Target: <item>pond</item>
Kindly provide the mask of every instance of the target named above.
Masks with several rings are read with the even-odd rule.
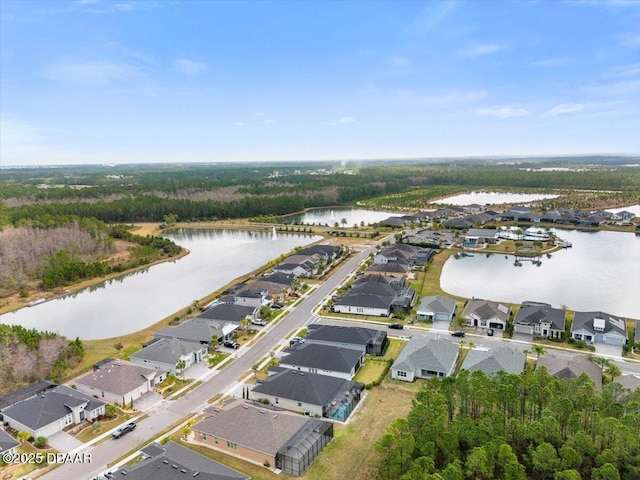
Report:
[[[205,229],[177,229],[165,231],[164,235],[190,251],[188,255],[180,259],[156,265],[91,287],[76,293],[0,316],[0,322],[56,332],[69,338],[94,339],[110,338],[127,334],[146,328],[186,306],[220,288],[237,278],[254,270],[298,246],[307,245],[323,237],[297,234],[278,234],[274,237],[272,232],[259,232]]]
[[[431,204],[443,204],[461,206],[476,204],[483,205],[503,204],[526,203],[547,199],[556,198],[560,195],[546,194],[532,194],[520,193],[498,192],[475,191],[470,193],[461,194],[429,202]]]
[[[558,235],[572,243],[574,247],[540,257],[542,264],[538,266],[529,261],[523,261],[521,266],[514,266],[515,257],[495,254],[474,253],[472,257],[449,258],[444,265],[440,281],[441,288],[448,293],[468,298],[472,297],[504,302],[521,303],[526,300],[545,302],[555,307],[565,306],[571,310],[586,311],[600,311],[629,318],[640,319],[640,236],[629,233],[602,231],[588,232],[573,230],[558,230]]]
[[[323,208],[311,209],[303,213],[290,215],[285,217],[285,222],[290,223],[312,225],[322,225],[333,226],[337,221],[340,226],[352,227],[356,225],[360,226],[362,221],[365,225],[374,224],[392,216],[402,216],[402,213],[359,209],[348,207],[334,207],[332,208]],[[346,225],[341,221],[346,219]]]

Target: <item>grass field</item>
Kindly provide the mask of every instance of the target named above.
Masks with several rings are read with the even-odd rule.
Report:
[[[380,377],[387,367],[387,363],[378,361],[367,361],[358,371],[353,380],[361,383],[366,385],[372,383]]]

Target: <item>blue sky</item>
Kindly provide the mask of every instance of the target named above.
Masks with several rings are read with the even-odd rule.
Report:
[[[131,0],[29,1],[0,1],[0,162],[4,165],[103,163],[262,161],[602,153],[640,154],[640,1],[469,1],[252,2]]]

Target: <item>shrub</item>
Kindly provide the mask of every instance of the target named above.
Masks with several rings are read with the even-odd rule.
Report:
[[[37,448],[43,448],[47,446],[47,438],[42,436],[40,436],[36,438],[34,442],[34,446]]]

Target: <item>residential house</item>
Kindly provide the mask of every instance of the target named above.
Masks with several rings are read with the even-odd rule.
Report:
[[[306,247],[296,251],[296,255],[302,255],[311,256],[315,255],[320,256],[328,260],[333,261],[341,255],[342,251],[342,247],[337,247],[329,245],[311,245],[313,246]]]
[[[62,430],[67,426],[79,424],[85,421],[94,421],[100,416],[105,414],[105,403],[99,400],[64,385],[59,385],[40,394],[18,402],[1,410],[5,422],[13,429],[19,431],[27,431],[35,438],[40,436],[48,437]]]
[[[600,226],[606,223],[608,219],[602,216],[594,215],[590,215],[589,217],[583,218],[579,220],[578,224],[584,226],[591,226],[595,227]]]
[[[220,321],[216,321],[206,317],[207,310],[200,316],[182,323],[175,327],[166,327],[161,329],[154,334],[156,338],[173,338],[208,346],[214,337],[220,342],[232,337],[234,331],[240,326],[236,323]],[[245,307],[230,305],[232,311],[235,308],[248,310],[252,307]],[[202,359],[194,358],[196,362]]]
[[[240,305],[236,303],[217,303],[208,308],[197,317],[197,319],[205,319],[222,324],[228,324],[230,323],[238,325],[244,320],[247,319],[251,321],[258,319],[259,317],[260,307],[249,305]],[[234,297],[234,302],[237,297],[237,293]]]
[[[264,289],[248,287],[242,290],[241,290],[234,295],[234,304],[236,305],[253,307],[260,309],[265,306],[269,306],[272,302],[272,299],[269,295],[268,290]]]
[[[183,374],[194,364],[203,360],[208,350],[208,345],[204,343],[183,340],[176,338],[156,338],[145,346],[140,350],[130,355],[130,361],[135,364],[167,372],[174,375]],[[183,362],[183,368],[178,369],[179,362]]]
[[[423,298],[417,310],[416,316],[416,320],[421,321],[427,321],[431,322],[436,321],[447,321],[451,323],[455,317],[456,309],[456,300],[450,297],[446,297],[441,295],[436,295]]]
[[[164,381],[168,370],[151,368],[120,360],[108,358],[94,365],[92,371],[74,380],[75,389],[83,393],[93,396],[110,403],[126,403],[136,400],[146,393],[154,391],[155,387]]]
[[[603,343],[611,345],[624,346],[627,341],[626,323],[624,319],[604,312],[596,311],[598,312],[576,312],[573,319],[571,329],[571,337],[589,344],[596,343]]]
[[[464,238],[463,246],[465,247],[474,248],[482,246],[486,246],[488,244],[496,244],[498,237],[498,229],[490,229],[470,228],[467,232]]]
[[[286,356],[282,357],[279,362],[279,366],[304,372],[315,373],[351,380],[364,363],[364,358],[365,354],[363,350],[315,343],[299,343],[284,352]]]
[[[232,399],[221,407],[210,407],[205,410],[207,417],[192,427],[194,443],[202,444],[217,451],[235,456],[256,464],[275,468],[295,476],[301,475],[333,438],[333,423],[298,415],[275,408]]]
[[[389,276],[398,277],[404,277],[410,270],[410,265],[407,263],[391,262],[393,263],[381,264],[373,264],[367,268],[366,273],[378,273],[383,274]]]
[[[334,301],[333,311],[341,313],[350,313],[363,315],[388,316],[392,313],[397,312],[403,312],[408,313],[410,310],[415,298],[415,291],[409,287],[401,287],[374,282],[363,283],[351,288],[345,295],[337,297]]]
[[[634,343],[639,344],[640,344],[640,320],[638,321],[636,321],[635,324]]]
[[[480,370],[488,376],[496,374],[501,371],[508,373],[520,374],[524,369],[526,358],[524,354],[514,349],[507,347],[496,348],[498,349],[485,350],[473,349],[469,351],[460,369],[472,372]]]
[[[305,337],[306,344],[317,344],[342,347],[346,348],[359,350],[368,355],[379,356],[383,356],[388,344],[387,332],[383,330],[359,327],[350,327],[333,325],[317,324],[313,323],[308,326],[309,331]]]
[[[574,379],[584,374],[591,379],[599,390],[602,386],[602,371],[600,367],[592,362],[586,357],[582,355],[577,355],[570,358],[560,358],[553,355],[545,355],[538,358],[536,368],[544,367],[552,375],[562,379]]]
[[[398,277],[388,276],[378,273],[368,273],[370,274],[365,274],[357,278],[354,281],[352,285],[354,287],[364,283],[372,282],[376,282],[391,285],[396,285],[402,287],[404,286],[406,282],[404,277]]]
[[[331,376],[312,373],[307,373],[285,368],[275,369],[275,373],[253,388],[250,392],[250,399],[255,400],[266,399],[272,404],[283,408],[312,416],[330,418],[341,421],[346,420],[360,400],[364,385],[345,379]]]
[[[442,339],[436,339],[425,337],[417,337],[411,339],[399,355],[391,368],[391,378],[398,380],[412,382],[417,378],[427,378],[436,377],[440,378],[450,376],[453,372],[459,351],[459,346],[452,342]]]
[[[287,275],[292,275],[296,278],[301,277],[311,277],[313,274],[314,268],[313,270],[312,262],[307,261],[300,263],[295,263],[285,262],[278,265],[274,269],[275,272],[280,273]]]
[[[4,430],[5,429],[0,428],[0,459],[5,455],[11,455],[17,453],[17,448],[21,444]]]
[[[38,395],[46,391],[54,388],[58,386],[58,384],[45,380],[42,380],[35,383],[7,393],[0,397],[0,411],[5,408],[25,399]]]
[[[471,228],[473,226],[473,222],[462,218],[452,218],[441,223],[445,228],[454,229],[458,230]]]
[[[436,251],[430,248],[421,248],[410,257],[409,260],[413,265],[423,266],[429,263],[432,259],[436,252]]]
[[[544,303],[525,301],[521,305],[514,319],[514,332],[532,335],[545,338],[562,339],[564,334],[566,323],[566,312],[561,309],[552,308],[551,305]]]
[[[629,398],[629,396],[640,388],[640,376],[636,375],[626,374],[614,378],[613,381],[619,383],[627,392],[621,396],[618,400],[625,401]]]
[[[467,321],[468,325],[485,329],[491,328],[504,330],[508,321],[510,312],[510,306],[497,302],[478,299],[471,299],[467,304],[462,315]]]
[[[117,478],[129,480],[183,480],[187,479],[208,480],[249,480],[249,476],[219,463],[192,450],[171,441],[163,445],[156,443],[149,444],[141,450],[143,458],[140,462],[131,466],[126,465],[116,473]]]
[[[389,217],[377,223],[381,226],[395,228],[402,228],[408,225],[410,222],[402,218],[398,217]]]

